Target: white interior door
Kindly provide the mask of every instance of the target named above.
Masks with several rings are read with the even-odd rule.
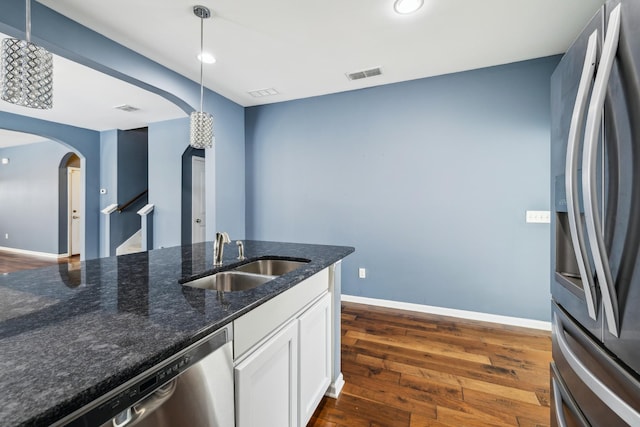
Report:
[[[206,230],[206,225],[205,221],[206,215],[205,192],[205,159],[201,157],[194,157],[192,159],[192,243],[203,242],[206,238],[205,232]]]
[[[81,234],[81,218],[82,214],[81,193],[81,169],[73,167],[68,167],[68,207],[69,224],[68,228],[69,232],[68,241],[68,252],[70,256],[73,255],[80,254],[82,237]]]

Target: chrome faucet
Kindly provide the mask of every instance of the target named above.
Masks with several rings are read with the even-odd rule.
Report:
[[[230,243],[231,241],[229,237],[228,233],[224,232],[221,233],[217,232],[214,247],[214,266],[221,266],[222,262],[224,246],[225,243]]]
[[[242,260],[241,261],[245,259],[244,252],[244,246],[242,241],[239,240],[235,242],[238,248],[238,260]]]

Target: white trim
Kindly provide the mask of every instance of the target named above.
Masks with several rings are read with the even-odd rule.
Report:
[[[13,253],[31,256],[59,259],[68,257],[68,253],[59,254],[47,253],[21,249],[0,246],[0,251],[12,252]]]
[[[340,373],[338,377],[329,387],[325,394],[325,396],[326,396],[337,399],[339,396],[345,383],[342,373]]]
[[[495,323],[542,330],[551,331],[551,322],[522,318],[513,317],[477,312],[439,307],[410,303],[379,299],[348,295],[341,295],[343,301],[365,304],[384,307],[439,315],[455,317],[472,320]]]
[[[154,205],[152,204],[147,204],[136,213],[141,216],[145,216],[151,213],[154,209]]]
[[[109,205],[100,211],[104,214],[106,215],[110,214],[116,210],[118,206],[119,205],[114,203]]]

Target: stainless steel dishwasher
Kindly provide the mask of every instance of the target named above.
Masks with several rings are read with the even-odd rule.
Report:
[[[233,427],[235,422],[232,343],[232,326],[228,325],[161,364],[135,378],[108,395],[83,408],[80,415],[70,416],[71,421],[64,419],[55,425],[117,427],[172,427],[176,426],[205,427]]]

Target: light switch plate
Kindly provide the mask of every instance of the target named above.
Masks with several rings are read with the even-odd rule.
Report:
[[[550,211],[526,211],[526,223],[550,223]]]

